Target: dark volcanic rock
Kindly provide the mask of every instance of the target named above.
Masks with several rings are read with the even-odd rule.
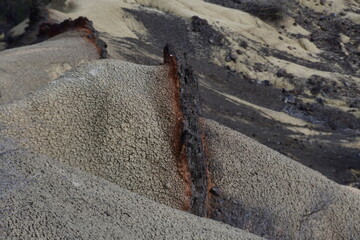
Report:
[[[294,104],[296,103],[296,99],[294,95],[288,95],[290,96],[286,96],[284,99],[284,101],[285,103]]]
[[[218,46],[223,46],[225,41],[225,40],[222,34],[221,34],[215,30],[213,28],[207,21],[207,20],[199,18],[198,16],[193,16],[191,20],[192,27],[192,31],[200,33],[204,41],[206,41],[206,40],[213,45]]]
[[[190,210],[193,214],[203,217],[206,217],[208,211],[207,207],[208,195],[208,169],[206,157],[203,144],[203,134],[199,119],[201,110],[198,86],[198,80],[193,71],[192,67],[187,63],[186,56],[182,56],[178,54],[171,45],[166,45],[164,49],[164,62],[172,67],[172,80],[176,80],[175,84],[179,86],[180,107],[182,112],[182,122],[181,131],[182,129],[180,144],[181,149],[179,154],[180,158],[186,158],[191,177],[191,183],[192,195]]]
[[[65,32],[75,30],[83,31],[84,37],[94,43],[98,50],[100,58],[107,58],[107,44],[103,40],[99,38],[99,34],[94,28],[92,22],[85,17],[80,17],[74,20],[66,20],[61,23],[57,24],[47,23],[42,23],[39,28],[39,32],[37,36],[37,42],[40,42]]]

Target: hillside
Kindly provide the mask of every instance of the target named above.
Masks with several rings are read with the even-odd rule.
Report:
[[[235,0],[54,0],[47,5],[33,5],[28,19],[6,32],[0,57],[0,233],[5,239],[42,238],[97,239],[323,239],[358,239],[360,234],[360,3],[356,0],[295,0],[289,1]]]

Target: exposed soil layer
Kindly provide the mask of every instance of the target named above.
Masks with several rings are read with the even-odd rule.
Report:
[[[185,157],[191,177],[191,199],[190,212],[196,215],[204,217],[207,215],[207,203],[208,193],[207,195],[208,188],[207,163],[202,141],[203,135],[199,122],[200,110],[200,106],[198,86],[198,81],[193,72],[192,68],[187,63],[186,56],[183,57],[179,56],[171,45],[166,45],[164,49],[164,62],[167,64],[176,69],[175,76],[179,85],[178,87],[180,100],[180,105],[182,113],[182,117],[180,120],[182,121],[179,151],[179,161],[182,162],[184,157]]]
[[[117,43],[135,53],[132,57],[124,55],[131,61],[143,64],[158,64],[157,60],[148,57],[144,58],[144,52],[161,57],[163,45],[168,42],[174,44],[179,52],[187,52],[187,60],[199,77],[201,102],[203,115],[207,118],[213,119],[258,141],[305,165],[318,171],[335,181],[342,184],[354,183],[360,180],[351,173],[351,169],[360,169],[360,158],[358,149],[342,145],[343,141],[355,143],[360,135],[359,119],[349,112],[329,106],[323,99],[329,97],[335,99],[342,97],[346,97],[353,111],[358,111],[358,96],[359,86],[344,78],[343,84],[335,83],[328,79],[318,81],[318,76],[313,76],[308,79],[295,76],[266,62],[247,67],[255,71],[267,71],[271,74],[278,75],[295,85],[295,89],[290,90],[276,88],[270,84],[264,84],[240,72],[233,70],[229,67],[221,67],[209,61],[214,51],[224,50],[228,52],[234,51],[226,41],[209,41],[208,36],[219,36],[221,40],[222,33],[204,21],[194,16],[192,20],[188,20],[168,14],[162,14],[157,12],[126,10],[144,25],[148,32],[147,36],[138,34],[139,39],[113,39],[113,43]],[[291,55],[245,39],[241,45],[241,51],[256,50],[260,56],[271,56],[321,71],[335,71],[341,73],[357,74],[352,69],[323,58],[318,65]],[[305,128],[309,131],[318,131],[324,134],[308,135],[291,130],[295,125],[287,124],[268,118],[255,109],[248,106],[230,101],[222,94],[228,94],[252,104],[272,110],[282,112],[309,122]],[[313,103],[301,101],[301,98],[310,99]],[[313,91],[311,95],[305,93]],[[169,33],[164,36],[163,32]]]

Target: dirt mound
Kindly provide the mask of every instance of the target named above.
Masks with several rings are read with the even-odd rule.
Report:
[[[209,214],[212,218],[249,231],[263,237],[273,239],[356,239],[360,229],[360,191],[352,191],[329,180],[317,172],[310,169],[268,148],[241,134],[212,121],[206,120],[205,122],[207,133],[209,160],[209,170],[213,185],[212,197],[214,210]]]
[[[1,143],[0,167],[1,171],[0,178],[0,228],[1,238],[12,239],[40,238],[51,239],[63,238],[72,239],[112,239],[116,238],[137,239],[177,239],[181,238],[214,239],[260,240],[261,238],[236,228],[208,219],[198,217],[160,204],[122,188],[117,185],[70,166],[63,164],[56,160],[21,148],[8,142],[7,148],[3,148],[5,143],[2,138]]]

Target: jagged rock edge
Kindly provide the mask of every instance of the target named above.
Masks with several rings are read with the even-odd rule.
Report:
[[[107,50],[107,44],[99,37],[99,33],[94,29],[92,21],[91,21],[85,17],[81,17],[81,16],[74,20],[68,19],[60,23],[42,23],[39,28],[39,31],[37,37],[37,42],[45,41],[50,38],[65,32],[73,30],[80,30],[84,33],[83,37],[92,43],[97,48],[99,55],[101,59],[107,58],[108,55]]]
[[[169,76],[174,83],[177,92],[175,98],[179,100],[178,104],[177,118],[178,124],[175,131],[175,141],[174,146],[178,159],[178,166],[185,183],[189,185],[187,194],[190,198],[187,210],[196,215],[203,217],[207,217],[208,213],[209,183],[208,166],[206,156],[204,149],[204,136],[199,118],[201,114],[201,110],[199,95],[198,84],[198,80],[195,75],[192,68],[187,64],[186,53],[182,56],[177,53],[172,45],[167,44],[164,49],[164,63],[170,66]]]

